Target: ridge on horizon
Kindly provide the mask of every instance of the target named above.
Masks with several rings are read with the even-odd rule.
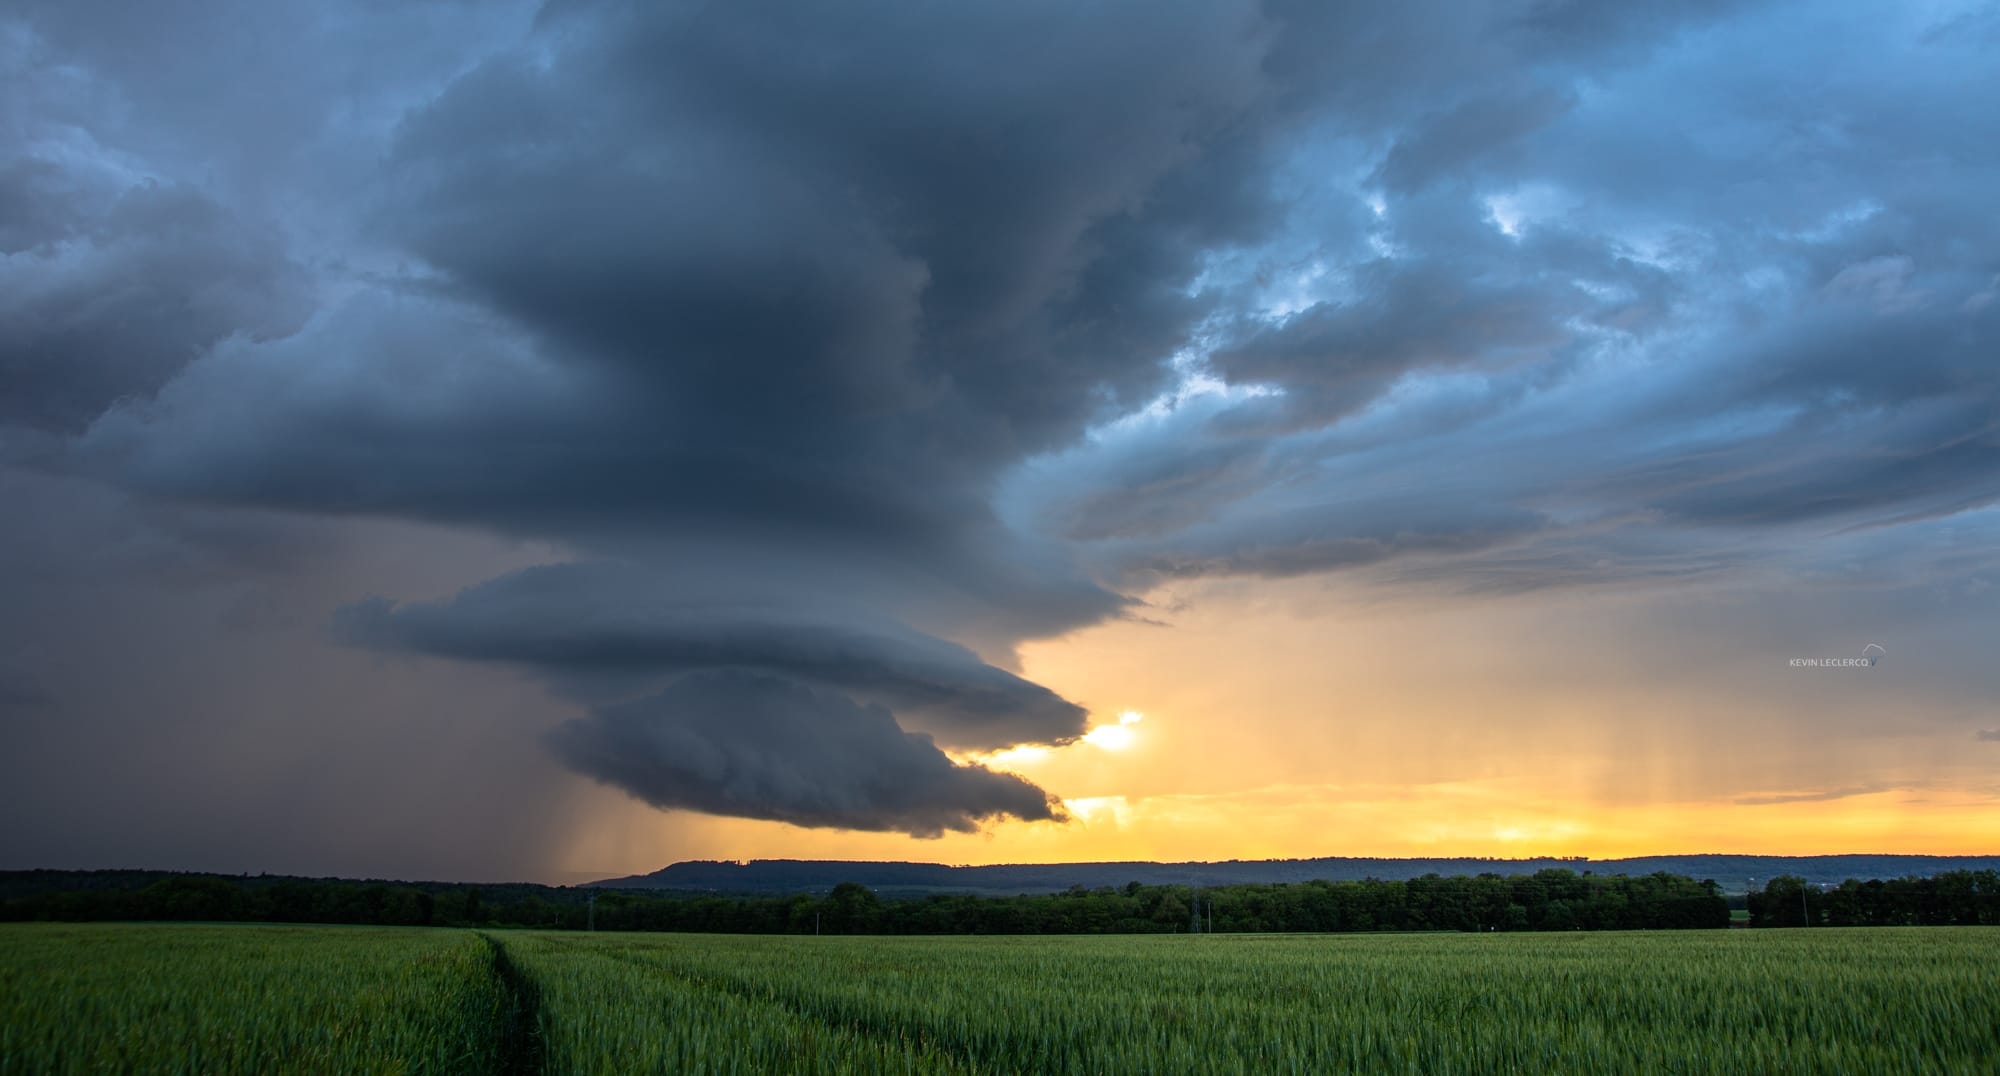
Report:
[[[1849,853],[1814,855],[1765,855],[1734,853],[1690,853],[1594,859],[1586,856],[1538,856],[1511,858],[1480,856],[1390,857],[1330,856],[1281,859],[1190,861],[1109,861],[961,865],[916,861],[807,859],[684,860],[645,874],[603,879],[586,885],[602,888],[644,888],[748,892],[812,890],[850,881],[885,891],[946,891],[1027,893],[1124,885],[1128,883],[1216,885],[1376,879],[1408,880],[1432,873],[1464,873],[1473,865],[1538,869],[1590,868],[1619,873],[1679,873],[1710,878],[1733,892],[1753,887],[1755,880],[1797,872],[1815,883],[1832,884],[1848,878],[1884,878],[1931,874],[1946,868],[2000,869],[2000,855]]]

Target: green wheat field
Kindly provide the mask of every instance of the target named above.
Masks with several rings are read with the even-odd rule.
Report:
[[[843,1073],[2000,1072],[2000,930],[1976,927],[1644,933],[922,938],[651,935],[392,928],[24,924],[0,926],[0,1073]]]

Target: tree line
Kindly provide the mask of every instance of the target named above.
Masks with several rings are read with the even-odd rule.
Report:
[[[738,933],[1043,934],[1222,932],[1500,931],[1704,928],[1727,926],[1730,913],[1717,885],[1666,873],[1600,876],[1549,868],[1530,875],[1426,876],[1406,881],[1318,881],[1202,887],[1131,884],[1050,894],[1002,897],[944,894],[889,900],[856,883],[842,883],[827,893],[778,896],[668,895],[623,890],[534,887],[423,886],[302,879],[269,880],[200,875],[172,875],[135,888],[104,887],[27,893],[0,902],[0,918],[15,920],[150,920],[492,926]]]
[[[1228,932],[1466,931],[1672,929],[1727,926],[1731,901],[1745,907],[1751,927],[1939,925],[2000,925],[2000,870],[1954,870],[1927,877],[1846,881],[1828,888],[1788,874],[1726,902],[1715,883],[1662,872],[1642,876],[1603,875],[1548,868],[1527,875],[1426,876],[1406,881],[1323,881],[1202,887],[1139,884],[1007,897],[953,894],[884,899],[859,884],[845,883],[825,894],[721,895],[510,884],[488,886],[177,874],[166,872],[5,872],[0,881],[0,920],[160,920],[523,927],[746,933],[1010,934]]]
[[[1747,903],[1751,927],[1947,925],[2000,925],[2000,870],[1954,870],[1927,877],[1860,881],[1851,878],[1834,887],[1820,887],[1792,874],[1772,878],[1762,890],[1749,893]]]

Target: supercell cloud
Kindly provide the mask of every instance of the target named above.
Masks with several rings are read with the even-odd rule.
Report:
[[[1350,575],[1379,586],[1468,595],[1788,576],[1804,541],[1860,534],[1876,559],[1968,581],[1993,575],[1989,558],[1937,559],[1936,526],[1990,535],[2000,486],[2000,222],[1989,202],[2000,183],[2000,16],[1980,5],[1470,3],[1453,5],[1187,4],[243,4],[206,0],[182,15],[33,2],[0,16],[0,457],[16,533],[3,574],[106,580],[102,608],[0,612],[0,708],[19,768],[90,756],[80,738],[153,718],[64,683],[109,657],[89,626],[142,596],[193,610],[176,646],[226,653],[243,622],[280,625],[288,654],[374,655],[379,683],[354,687],[355,722],[393,739],[397,690],[485,665],[525,677],[549,708],[511,736],[572,771],[662,808],[929,837],[1007,819],[1060,821],[1059,790],[963,761],[967,753],[1078,739],[1088,705],[1020,675],[1015,646],[1139,612],[1155,586],[1196,577]],[[423,580],[395,570],[404,543],[471,543],[488,552]],[[270,709],[247,708],[208,766],[234,773]],[[148,690],[199,701],[208,679],[157,661]],[[449,796],[503,796],[525,781],[461,773]],[[130,809],[170,786],[136,782]]]
[[[578,771],[626,790],[653,805],[815,826],[902,831],[921,837],[974,829],[981,820],[1004,817],[1042,821],[1058,817],[1048,795],[1019,777],[972,765],[956,765],[937,751],[927,736],[902,731],[889,710],[813,689],[787,679],[735,671],[705,671],[682,676],[656,695],[596,710],[553,731],[546,739],[557,755]]]

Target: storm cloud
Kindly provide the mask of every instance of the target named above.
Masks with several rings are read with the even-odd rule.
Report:
[[[758,604],[733,591],[731,603],[709,602],[698,593],[665,591],[641,574],[609,564],[570,564],[534,568],[464,591],[446,603],[393,605],[383,600],[347,607],[335,621],[338,634],[361,645],[466,660],[509,663],[534,669],[586,698],[628,692],[655,679],[706,668],[748,669],[805,680],[868,698],[956,747],[990,750],[1018,744],[1067,742],[1084,732],[1084,710],[1047,689],[980,661],[970,650],[853,609],[811,609],[802,598]]]
[[[890,711],[778,678],[739,672],[705,672],[688,675],[654,696],[598,709],[549,733],[546,740],[559,757],[580,772],[619,787],[656,806],[788,822],[804,826],[901,831],[931,838],[947,830],[970,831],[989,819],[1052,820],[1059,817],[1048,795],[1023,779],[974,764],[955,765],[923,735],[903,731]]]
[[[1342,577],[1382,589],[1477,596],[1828,579],[1835,550],[1888,576],[1987,585],[2000,472],[1999,120],[1991,11],[1809,3],[1103,4],[331,3],[282,7],[214,0],[165,13],[33,2],[0,17],[0,483],[35,530],[1,571],[26,580],[107,578],[96,617],[198,591],[183,646],[226,653],[241,622],[278,622],[302,666],[369,662],[382,736],[441,717],[436,684],[485,700],[525,676],[554,761],[660,808],[928,836],[1009,820],[1059,821],[1061,794],[944,754],[1076,742],[1089,708],[1023,673],[1019,647],[1143,612],[1158,590],[1205,579]],[[0,707],[42,764],[89,768],[90,746],[48,715],[87,672],[46,652],[26,603],[0,613]],[[466,548],[476,575],[393,571],[399,543]],[[146,681],[193,712],[213,686],[164,662]],[[467,798],[502,798],[521,781],[516,758],[504,779],[463,776]],[[145,721],[102,701],[77,730]],[[218,697],[246,728],[269,707]]]
[[[77,432],[123,397],[151,395],[215,343],[237,334],[255,340],[286,336],[297,329],[310,309],[307,274],[286,258],[275,229],[246,224],[193,188],[146,183],[120,191],[68,189],[71,178],[42,161],[17,161],[0,174],[0,197],[9,207],[0,231],[0,421],[67,433]]]

